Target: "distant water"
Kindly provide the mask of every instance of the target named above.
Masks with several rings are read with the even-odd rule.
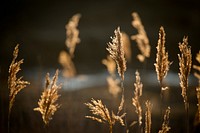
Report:
[[[58,83],[62,83],[62,89],[70,91],[71,90],[77,90],[87,88],[95,87],[106,86],[107,84],[106,78],[109,75],[107,71],[103,71],[98,73],[86,74],[80,74],[72,78],[66,78],[61,75],[62,71],[60,71],[58,81]],[[24,78],[33,81],[37,82],[42,79],[42,83],[45,83],[45,77],[47,72],[49,72],[51,78],[54,75],[56,70],[54,69],[49,69],[41,70],[36,68],[31,70],[29,69],[28,71],[24,71]],[[139,70],[140,74],[142,83],[146,86],[157,86],[159,85],[155,71],[150,71],[140,72]],[[178,87],[180,81],[177,73],[169,72],[167,76],[164,81],[166,85]],[[135,72],[132,70],[128,70],[130,71],[125,72],[125,83],[134,83],[135,81]],[[196,78],[191,74],[189,78],[189,86],[197,86],[198,84],[198,82]]]

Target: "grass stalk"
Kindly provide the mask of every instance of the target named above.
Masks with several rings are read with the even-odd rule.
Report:
[[[187,133],[189,133],[189,109],[188,92],[188,79],[191,69],[192,63],[192,59],[191,48],[188,44],[188,37],[184,37],[182,43],[179,43],[179,47],[181,54],[178,54],[179,62],[179,67],[180,73],[178,74],[180,79],[180,85],[182,92],[181,94],[183,98],[185,109],[186,114],[185,118],[186,128]]]
[[[124,97],[125,95],[124,83],[122,79],[121,82],[122,94],[120,106],[123,106],[123,109],[122,110],[124,115],[126,112],[126,107],[124,103],[125,101]],[[127,121],[126,116],[125,114],[124,119],[125,131],[127,131],[128,130],[127,125]],[[118,114],[120,111],[121,110],[118,110]],[[122,103],[123,100],[123,105],[121,105]]]

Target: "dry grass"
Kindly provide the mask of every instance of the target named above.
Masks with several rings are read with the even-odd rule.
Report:
[[[52,117],[57,110],[60,106],[57,102],[57,101],[60,96],[59,94],[58,96],[58,91],[61,87],[61,85],[57,85],[58,74],[58,70],[57,70],[51,82],[50,79],[48,72],[46,76],[46,82],[44,90],[38,103],[38,107],[33,109],[35,110],[33,111],[39,111],[42,115],[43,123],[44,121],[45,125],[48,125],[50,120],[52,119]]]
[[[145,60],[145,58],[149,58],[150,57],[151,47],[149,43],[149,40],[147,36],[146,32],[139,16],[137,12],[133,12],[132,15],[133,19],[132,24],[133,27],[137,29],[138,33],[137,35],[133,35],[132,34],[131,39],[136,41],[138,47],[141,53],[142,54],[138,54],[137,57],[140,62],[144,62]]]
[[[192,59],[191,48],[188,44],[188,37],[184,37],[183,39],[183,43],[179,43],[179,47],[181,54],[178,54],[179,62],[179,69],[180,71],[179,76],[180,80],[180,84],[182,91],[181,95],[182,95],[185,105],[185,108],[189,108],[187,107],[188,105],[187,91],[188,87],[188,79],[191,69],[192,63]]]
[[[145,133],[151,133],[152,117],[151,119],[151,116],[152,106],[151,102],[147,100],[145,104],[146,108],[145,117]]]
[[[159,36],[158,43],[156,49],[157,49],[156,60],[155,67],[157,74],[157,78],[161,85],[163,80],[165,78],[169,70],[170,64],[171,64],[169,60],[168,59],[168,52],[166,52],[165,43],[165,36],[166,36],[165,34],[164,27],[161,26],[159,32]],[[162,85],[161,87],[163,87]]]
[[[63,67],[62,73],[64,77],[72,77],[76,75],[76,69],[71,57],[66,51],[61,51],[59,57],[59,62]]]
[[[200,73],[199,75],[200,71],[200,66],[198,65],[193,65],[193,68],[198,72],[194,72],[194,76],[197,78],[199,83],[197,87],[196,88],[197,102],[197,110],[196,117],[194,123],[195,126],[199,124],[200,124]],[[199,64],[200,62],[200,50],[199,52],[196,56],[196,59]]]
[[[80,43],[79,33],[78,26],[81,15],[82,14],[76,14],[69,20],[68,25],[67,23],[65,27],[66,29],[66,39],[65,44],[67,48],[67,51],[61,51],[59,57],[59,63],[62,65],[63,69],[63,76],[66,77],[74,77],[76,74],[76,69],[74,64],[72,60],[74,58],[74,54],[75,50],[77,44]]]
[[[110,53],[111,59],[112,57],[115,61],[117,66],[119,77],[120,75],[121,81],[121,85],[122,93],[121,100],[120,104],[118,108],[118,113],[116,114],[119,114],[123,109],[123,114],[125,114],[125,107],[124,102],[125,104],[124,93],[124,74],[126,70],[127,66],[126,68],[126,61],[125,57],[124,46],[122,38],[122,34],[120,30],[120,27],[118,27],[114,32],[114,37],[111,37],[112,41],[112,43],[110,42],[108,43],[108,47],[105,49]],[[126,130],[127,130],[126,116],[123,117],[125,117],[124,119]]]
[[[11,110],[13,106],[16,95],[23,89],[28,85],[31,84],[27,81],[22,80],[23,77],[17,78],[17,73],[21,70],[20,65],[23,64],[23,59],[19,60],[21,61],[16,61],[16,60],[18,56],[19,48],[19,44],[17,44],[13,52],[13,59],[11,63],[9,69],[8,84],[9,92],[10,90],[9,97],[9,110],[8,117],[10,116]]]
[[[68,23],[68,25],[67,23],[65,27],[66,29],[66,39],[65,43],[67,47],[69,50],[69,52],[71,57],[75,57],[74,56],[75,49],[77,44],[80,43],[79,33],[79,29],[78,31],[77,26],[78,26],[81,15],[82,14],[76,14],[73,16],[72,17]]]
[[[125,117],[125,113],[123,113],[123,114],[119,116],[120,115],[116,115],[112,112],[111,114],[108,109],[105,105],[104,106],[101,100],[96,100],[92,99],[91,102],[92,103],[85,103],[85,105],[89,107],[90,110],[94,116],[86,116],[86,118],[91,118],[89,119],[95,120],[101,123],[108,123],[109,127],[109,133],[112,133],[113,131],[113,127],[117,121],[118,122],[123,126],[124,126],[123,116],[124,117]]]
[[[109,128],[109,132],[112,133],[115,125],[116,127],[118,121],[121,126],[119,127],[125,128],[125,132],[129,132],[127,125],[127,123],[132,121],[131,116],[127,122],[127,115],[130,110],[125,108],[125,98],[128,99],[124,93],[124,81],[125,77],[124,74],[127,68],[126,63],[126,59],[131,61],[131,56],[132,54],[130,41],[128,35],[124,33],[121,33],[119,26],[114,32],[114,36],[110,39],[113,41],[108,43],[108,47],[106,48],[110,55],[105,59],[101,61],[107,68],[110,75],[107,78],[109,91],[115,98],[115,103],[118,99],[118,94],[122,91],[121,101],[120,102],[117,110],[115,114],[111,109],[115,105],[111,105],[113,98],[107,95],[103,98],[107,101],[107,105],[103,104],[102,100],[94,100],[92,97],[91,101],[85,104],[90,110],[91,114],[90,116],[85,116],[86,109],[76,111],[80,103],[77,106],[77,101],[84,102],[79,100],[84,96],[85,92],[81,95],[77,92],[73,92],[71,97],[78,97],[76,102],[72,100],[70,101],[65,109],[75,115],[66,114],[73,120],[77,119],[78,122],[80,118],[75,118],[77,117],[76,113],[80,113],[79,111],[85,111],[83,115],[88,118],[98,122],[107,124]],[[57,92],[61,89],[61,85],[57,85],[58,75],[58,70],[57,70],[51,81],[48,73],[46,77],[46,83],[43,91],[41,97],[38,102],[38,107],[34,108],[34,111],[40,112],[45,126],[48,126],[53,116],[60,106],[57,102],[60,96]],[[61,51],[59,58],[59,62],[64,68],[64,76],[69,77],[75,76],[76,70],[72,60],[74,56],[75,49],[77,44],[80,43],[79,32],[77,28],[81,14],[75,14],[66,26],[66,45],[69,51]],[[180,70],[179,76],[180,80],[180,84],[182,91],[182,96],[184,101],[186,113],[186,127],[189,132],[189,112],[188,89],[188,78],[191,70],[192,60],[191,48],[188,44],[188,37],[183,37],[183,43],[179,43],[179,47],[181,54],[178,54]],[[155,101],[151,103],[148,99],[145,104],[146,108],[145,117],[143,121],[143,105],[141,100],[143,85],[140,78],[140,74],[137,70],[135,73],[136,80],[134,84],[135,89],[134,92],[134,97],[129,97],[133,101],[128,103],[132,105],[128,108],[134,106],[138,119],[139,132],[143,132],[142,125],[144,120],[145,124],[144,132],[148,133],[152,132],[152,103],[156,103]],[[17,44],[13,53],[13,59],[9,69],[8,86],[10,91],[9,98],[9,117],[16,95],[30,83],[21,79],[23,77],[17,78],[17,74],[20,70],[20,66],[24,60],[16,61],[19,49]],[[161,86],[161,92],[165,89],[162,84],[163,80],[167,75],[171,63],[168,59],[168,53],[165,49],[165,32],[163,27],[160,27],[156,58],[155,68],[157,74],[157,78]],[[138,30],[138,34],[131,36],[131,39],[136,41],[141,52],[137,57],[142,63],[145,59],[150,57],[150,53],[151,47],[143,25],[137,13],[132,13],[134,20],[133,19],[132,25]],[[169,106],[165,112],[161,129],[157,132],[162,133],[167,133],[171,128],[169,125],[170,118],[169,116],[171,111]],[[198,72],[195,72],[195,76],[199,79],[199,85],[196,89],[198,107],[197,116],[195,122],[198,126],[200,122],[200,76]],[[193,68],[200,72],[200,67],[194,64]],[[197,55],[196,59],[200,64],[200,51]],[[117,66],[120,81],[115,74]],[[92,88],[89,96],[94,94],[92,89]],[[99,97],[99,92],[96,92],[95,95]],[[77,107],[73,111],[72,107]],[[88,128],[87,121],[85,127]],[[88,100],[87,96],[84,100]],[[69,124],[72,121],[68,120]],[[76,125],[72,128],[77,128]],[[121,86],[119,86],[120,82],[121,81]],[[108,92],[100,90],[102,92]],[[149,98],[146,93],[146,97]],[[135,122],[131,123],[135,125]],[[83,123],[79,123],[79,126]]]
[[[136,82],[134,84],[135,89],[134,93],[134,97],[132,99],[132,103],[136,109],[135,111],[138,115],[138,122],[139,130],[141,130],[142,120],[142,109],[140,99],[141,95],[142,97],[142,92],[143,84],[141,82],[140,75],[138,71],[135,72],[136,78]]]
[[[103,63],[107,68],[108,73],[109,71],[109,75],[106,80],[107,80],[108,88],[109,93],[114,97],[116,98],[121,91],[121,89],[119,85],[120,84],[120,80],[116,78],[116,64],[114,60],[109,56],[107,56],[107,59],[103,59],[102,61],[102,65]]]
[[[199,85],[200,83],[200,66],[196,65],[193,65],[193,68],[198,72],[194,72],[194,76],[199,80]],[[199,52],[196,56],[196,59],[199,64],[200,64],[200,50]]]
[[[124,52],[124,48],[122,38],[122,33],[120,32],[120,28],[118,27],[114,32],[115,36],[110,39],[112,39],[112,43],[110,42],[108,43],[108,47],[106,48],[110,54],[110,55],[115,61],[117,65],[118,73],[120,75],[122,82],[124,79],[124,73],[126,70],[126,62]]]
[[[169,127],[169,123],[170,117],[169,119],[170,111],[170,107],[168,107],[165,112],[164,116],[164,120],[163,121],[161,131],[160,129],[158,133],[165,133],[170,132],[168,131],[172,128]]]
[[[185,119],[186,123],[186,129],[187,133],[189,133],[189,104],[187,90],[188,92],[188,79],[191,69],[192,63],[192,59],[191,48],[192,47],[188,46],[188,37],[184,37],[183,39],[183,43],[179,43],[179,47],[181,54],[178,54],[179,62],[179,67],[180,73],[178,74],[180,79],[180,86],[182,90],[182,93],[181,94],[183,98],[185,107],[186,115]]]

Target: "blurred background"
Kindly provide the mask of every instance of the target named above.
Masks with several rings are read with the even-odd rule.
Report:
[[[174,62],[172,63],[169,74],[166,80],[166,84],[172,88],[169,97],[169,103],[174,111],[172,114],[172,132],[184,132],[184,123],[180,124],[184,119],[184,112],[178,76],[179,68],[177,54],[179,53],[178,44],[185,36],[189,36],[189,44],[192,49],[193,59],[193,63],[198,64],[195,60],[196,53],[199,51],[200,21],[200,11],[199,7],[200,3],[198,0],[168,0],[162,1],[154,0],[148,1],[126,0],[62,0],[60,1],[14,0],[4,1],[0,4],[0,74],[1,79],[0,88],[0,105],[0,117],[1,121],[0,132],[6,132],[7,126],[7,116],[8,98],[7,79],[9,66],[12,60],[12,53],[16,44],[20,44],[19,49],[19,59],[23,58],[22,71],[19,75],[23,75],[25,80],[32,82],[26,89],[19,93],[16,100],[11,117],[11,132],[43,132],[43,127],[41,118],[39,113],[32,110],[35,107],[42,91],[45,75],[48,71],[52,76],[57,68],[62,70],[62,66],[58,62],[59,52],[66,49],[65,43],[66,35],[65,25],[75,13],[79,13],[82,15],[79,23],[80,37],[81,41],[76,48],[74,62],[78,74],[75,78],[69,79],[64,79],[60,73],[59,82],[64,84],[62,91],[62,96],[60,101],[63,107],[56,114],[50,125],[50,132],[107,132],[107,127],[103,125],[84,118],[89,112],[83,103],[89,101],[91,97],[102,99],[114,110],[118,104],[112,102],[115,101],[110,96],[107,90],[106,76],[108,75],[105,66],[100,62],[109,53],[106,51],[107,43],[111,41],[110,37],[114,35],[114,30],[120,25],[122,31],[126,32],[130,36],[138,33],[131,25],[132,18],[131,13],[136,12],[139,14],[150,41],[151,49],[151,56],[145,65],[137,60],[136,56],[139,52],[135,41],[131,41],[132,57],[132,61],[127,64],[127,71],[125,79],[127,91],[127,99],[132,97],[133,91],[134,74],[136,69],[140,71],[142,80],[144,84],[144,99],[150,99],[155,102],[153,107],[157,107],[156,101],[159,100],[159,89],[154,66],[159,27],[162,26],[165,28],[166,36],[166,47],[169,54],[169,60]],[[195,132],[195,128],[193,128],[193,122],[196,111],[196,103],[195,86],[197,86],[197,81],[191,73],[190,80],[191,113],[190,126],[190,130]],[[154,132],[158,131],[160,125],[156,122],[160,122],[160,116],[155,113],[153,128]],[[134,115],[130,117],[130,121],[137,118],[133,106],[130,110]],[[117,127],[114,132],[120,131]]]

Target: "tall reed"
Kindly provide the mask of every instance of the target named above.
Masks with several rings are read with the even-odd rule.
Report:
[[[81,14],[78,13],[78,14],[73,15],[72,17],[66,25],[65,27],[66,31],[66,37],[65,44],[67,48],[67,51],[61,51],[59,57],[59,63],[62,65],[63,69],[63,76],[66,77],[74,77],[76,74],[76,69],[72,59],[74,58],[74,54],[76,47],[76,45],[80,43],[79,33],[79,29],[77,28],[79,23],[80,17],[81,19]]]
[[[159,36],[158,43],[156,48],[157,50],[156,59],[156,63],[154,63],[155,68],[157,73],[157,78],[161,86],[161,93],[163,89],[162,86],[163,88],[163,80],[166,76],[169,70],[170,64],[171,64],[169,60],[168,59],[168,52],[166,52],[165,43],[165,39],[166,33],[165,35],[164,27],[161,26],[159,32]]]
[[[80,15],[79,13],[72,16],[72,17],[66,25],[65,27],[66,29],[66,39],[65,43],[68,49],[69,49],[69,53],[72,58],[74,57],[74,54],[76,46],[81,41],[79,37],[79,31],[77,27],[78,27],[79,21],[81,17],[81,13]]]
[[[162,126],[162,127],[159,131],[158,133],[165,133],[170,132],[168,131],[172,128],[169,126],[169,121],[170,117],[169,119],[170,111],[170,107],[168,107],[165,112],[163,121]]]
[[[200,86],[200,65],[193,65],[193,68],[198,72],[194,72],[194,75],[198,80]],[[199,64],[200,64],[200,50],[199,52],[196,56],[196,59]]]
[[[119,109],[122,109],[123,106],[124,111],[125,114],[125,109],[124,105],[123,105],[125,100],[124,99],[124,74],[126,70],[126,62],[124,50],[124,46],[122,38],[122,34],[120,30],[120,27],[118,27],[114,32],[114,37],[111,37],[112,40],[113,41],[108,43],[108,47],[106,48],[107,50],[110,54],[111,58],[113,58],[117,65],[118,73],[121,79],[121,81],[122,95],[121,100],[119,108],[120,107]],[[126,131],[127,129],[127,127],[126,120],[125,121]],[[126,116],[125,118],[126,119]]]
[[[169,70],[170,65],[171,63],[168,59],[168,52],[166,52],[165,43],[165,39],[166,33],[165,35],[164,27],[161,26],[159,32],[159,37],[156,49],[157,49],[156,59],[156,63],[154,63],[155,69],[157,74],[157,78],[159,82],[161,90],[160,92],[161,102],[161,115],[163,114],[164,98],[164,91],[165,91],[167,87],[164,87],[163,82],[164,78],[166,77]]]
[[[197,104],[197,111],[195,119],[194,124],[196,127],[199,123],[200,125],[200,65],[193,65],[193,68],[197,71],[193,73],[195,74],[194,75],[198,80],[198,86],[196,88]],[[196,61],[197,59],[198,64],[200,64],[200,50],[199,52],[196,56]]]
[[[17,76],[18,72],[21,70],[20,65],[23,64],[23,59],[22,59],[18,61],[16,61],[16,60],[18,56],[19,49],[19,45],[18,43],[15,47],[14,51],[13,52],[13,59],[10,65],[9,69],[8,73],[9,71],[8,81],[9,97],[9,101],[8,118],[8,131],[9,133],[10,120],[10,116],[11,112],[15,99],[16,95],[23,89],[28,85],[31,84],[27,81],[24,81],[22,75],[19,79]]]
[[[180,79],[180,86],[182,90],[182,93],[181,94],[183,98],[185,108],[186,116],[186,129],[187,133],[189,133],[189,103],[187,94],[188,90],[188,79],[191,69],[192,63],[192,59],[191,48],[188,44],[188,37],[184,37],[182,43],[179,43],[179,47],[181,54],[178,54],[179,63],[179,67],[180,73],[178,74]]]
[[[139,34],[133,35],[132,34],[131,39],[136,41],[138,47],[141,53],[137,55],[137,57],[140,62],[144,62],[146,58],[149,58],[150,56],[151,48],[148,37],[147,36],[146,32],[139,16],[137,12],[133,12],[132,15],[133,19],[132,24],[133,27],[137,29],[138,33]]]
[[[109,76],[107,78],[108,87],[109,93],[115,97],[116,98],[121,91],[121,89],[119,85],[120,81],[116,76],[116,64],[114,60],[109,56],[107,56],[107,59],[103,59],[102,61],[102,65],[103,63],[107,68],[107,72],[108,70]]]
[[[141,133],[142,133],[142,112],[141,101],[140,99],[142,95],[143,84],[141,82],[140,75],[138,71],[135,72],[136,78],[136,82],[134,84],[135,88],[134,93],[134,97],[132,99],[132,103],[135,107],[136,109],[135,111],[138,115],[138,131]]]
[[[76,73],[76,69],[71,57],[67,52],[63,50],[63,51],[60,52],[59,58],[59,62],[63,67],[63,72],[62,73],[64,77],[71,77],[75,76],[77,72]]]
[[[47,73],[46,77],[45,81],[46,80],[44,91],[42,93],[41,97],[38,102],[38,107],[33,109],[35,110],[33,111],[37,111],[41,113],[43,122],[44,122],[45,128],[48,128],[49,123],[52,118],[52,117],[57,110],[60,106],[57,102],[57,101],[60,96],[59,94],[58,96],[58,90],[61,89],[61,84],[59,85],[57,85],[58,74],[58,70],[56,70],[56,72],[52,79],[52,81],[50,80],[49,73]]]
[[[101,100],[97,100],[91,99],[91,103],[85,103],[86,107],[87,105],[88,107],[93,115],[94,116],[85,116],[85,117],[96,121],[100,123],[107,123],[109,127],[109,133],[112,133],[113,131],[113,126],[114,126],[116,122],[119,122],[123,127],[124,125],[123,116],[124,118],[126,114],[124,113],[121,115],[120,116],[117,112],[117,116],[112,110],[112,113],[109,112],[108,108],[104,105],[103,104]]]
[[[152,106],[151,102],[147,100],[145,104],[146,108],[145,117],[145,133],[151,133],[151,128],[152,122],[151,118]]]
[[[120,27],[118,27],[114,32],[115,36],[114,34],[114,37],[111,37],[112,40],[113,41],[108,43],[108,47],[106,48],[107,50],[110,54],[111,58],[113,58],[115,61],[117,65],[118,73],[121,78],[121,81],[124,81],[124,73],[126,70],[126,63],[124,51],[124,45],[122,39],[122,33],[120,31]]]

